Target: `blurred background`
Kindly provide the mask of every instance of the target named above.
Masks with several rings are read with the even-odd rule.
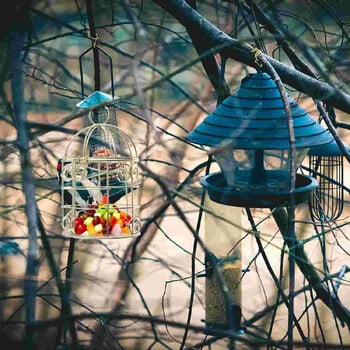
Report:
[[[288,310],[281,295],[281,289],[288,296],[288,250],[269,209],[251,209],[265,253],[278,281],[278,288],[263,258],[244,208],[216,206],[207,199],[203,207],[213,209],[208,213],[201,205],[202,188],[198,180],[204,175],[208,157],[207,150],[188,142],[184,137],[218,106],[220,94],[198,56],[202,44],[204,52],[211,44],[207,31],[190,35],[176,17],[175,6],[189,22],[192,15],[177,1],[164,2],[145,0],[106,0],[91,2],[97,40],[92,38],[86,1],[33,1],[13,4],[10,11],[1,14],[0,71],[0,257],[0,337],[3,349],[29,348],[42,349],[256,349],[286,349],[288,337]],[[106,56],[100,55],[100,90],[111,95],[113,85],[115,97],[119,97],[116,119],[119,127],[131,137],[138,151],[142,181],[140,193],[142,229],[141,236],[128,239],[98,240],[76,240],[73,261],[68,265],[70,240],[62,235],[60,211],[60,192],[56,167],[58,159],[64,155],[72,134],[87,125],[86,115],[75,105],[96,89],[93,51],[82,58],[84,97],[78,57],[96,44],[110,55],[113,66],[113,83],[110,78],[110,66]],[[259,42],[268,55],[291,67],[292,62],[253,4],[267,15],[299,58],[319,79],[345,94],[349,94],[349,40],[350,6],[347,1],[212,1],[187,1],[209,22],[231,37],[255,47]],[[325,305],[297,267],[295,275],[294,315],[305,335],[304,340],[294,323],[294,348],[313,349],[349,348],[349,295],[348,264],[350,251],[349,236],[349,165],[344,156],[344,210],[338,219],[315,228],[307,203],[297,206],[295,213],[297,236],[326,290],[340,302],[347,318],[343,324],[332,308]],[[208,308],[206,297],[205,256],[203,248],[193,236],[196,231],[204,243],[219,241],[224,237],[232,237],[230,245],[221,247],[223,256],[239,248],[240,259],[233,295],[242,310],[241,329],[234,334],[243,338],[235,342],[219,333],[204,333]],[[19,121],[15,118],[16,104],[25,107],[27,120],[21,119],[28,134],[28,150],[35,189],[34,195],[43,227],[37,233],[37,272],[28,277],[29,231],[25,191],[28,179],[23,178],[23,152],[18,143]],[[58,320],[64,316],[57,276],[53,275],[53,263],[59,271],[63,284],[69,267],[69,304],[74,315],[88,315],[75,320],[76,340],[65,327],[61,333],[55,322],[36,328],[31,343],[27,341],[25,280],[35,278],[35,321]],[[23,98],[14,95],[15,90],[11,84],[11,35],[17,28],[29,34],[23,53]],[[230,92],[235,92],[245,75],[257,71],[245,61],[227,59],[224,78]],[[320,113],[313,99],[285,83],[286,91],[316,120],[320,120]],[[333,109],[335,129],[342,140],[349,144],[349,114],[340,109]],[[220,67],[222,57],[217,53],[211,56]],[[212,162],[210,172],[218,171],[217,164]],[[46,232],[47,242],[43,238],[42,229]],[[186,324],[192,326],[186,335]],[[308,166],[308,156],[302,165]]]

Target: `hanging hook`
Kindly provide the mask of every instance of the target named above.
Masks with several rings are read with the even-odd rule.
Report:
[[[261,57],[263,53],[262,52],[261,50],[257,48],[253,48],[250,52],[253,54],[254,54],[255,63],[261,68],[263,67],[263,65],[261,61]]]
[[[95,33],[96,36],[94,37],[90,34],[88,34],[89,39],[90,39],[92,44],[92,48],[96,48],[97,47],[98,35],[99,34]]]

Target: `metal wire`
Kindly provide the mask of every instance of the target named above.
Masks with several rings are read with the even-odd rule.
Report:
[[[90,142],[89,148],[91,157],[92,156],[97,153],[101,147],[106,147],[110,149],[116,153],[115,147],[121,148],[121,144],[119,134],[119,128],[98,127],[99,128],[92,128],[93,132],[92,134],[94,138],[88,142]],[[96,109],[89,112],[88,121],[88,125],[98,124],[102,124],[111,125],[117,127],[116,108],[112,105],[101,108]],[[130,154],[131,150],[128,151],[127,154]]]
[[[114,97],[114,83],[113,68],[113,64],[111,56],[104,50],[95,43],[89,48],[85,51],[79,56],[79,62],[81,81],[81,94],[83,99],[85,97],[84,90],[84,82],[83,65],[82,63],[83,57],[91,51],[94,50],[103,54],[108,60],[110,69],[110,73],[111,87],[112,97]]]

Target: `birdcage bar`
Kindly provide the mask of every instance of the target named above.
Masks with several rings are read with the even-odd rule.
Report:
[[[314,219],[321,221],[332,221],[338,219],[341,215],[343,211],[344,195],[342,186],[344,178],[343,169],[343,156],[339,154],[339,155],[326,156],[322,155],[309,155],[309,162],[310,174],[318,180],[319,186],[315,188],[310,200],[311,208],[311,214]]]

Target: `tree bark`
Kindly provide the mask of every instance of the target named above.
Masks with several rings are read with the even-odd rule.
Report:
[[[35,182],[32,172],[32,168],[30,156],[30,140],[28,128],[26,127],[27,118],[25,103],[23,73],[23,49],[26,43],[28,33],[20,29],[13,29],[11,33],[10,52],[11,90],[13,98],[14,123],[17,130],[17,145],[20,155],[22,182],[22,187],[25,198],[25,210],[27,218],[28,232],[28,244],[27,263],[24,284],[25,312],[26,332],[25,337],[27,349],[31,349],[34,345],[33,335],[30,330],[30,325],[35,321],[36,303],[37,277],[37,271],[38,265],[37,254],[38,250],[37,237],[38,228],[37,223],[37,217],[35,193]]]

